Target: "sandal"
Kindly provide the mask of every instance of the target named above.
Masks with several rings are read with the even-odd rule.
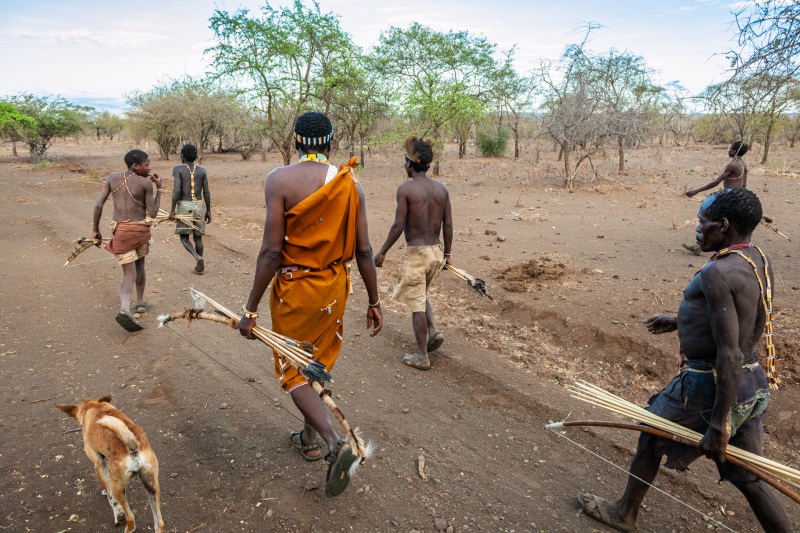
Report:
[[[321,447],[318,439],[314,444],[304,445],[302,435],[303,431],[302,431],[291,432],[289,437],[291,446],[300,452],[303,458],[307,461],[311,462],[316,461],[322,458]],[[314,455],[307,453],[315,450],[321,450],[318,454]],[[299,438],[295,442],[295,437]]]
[[[143,328],[134,318],[120,311],[116,316],[115,320],[128,332],[134,332],[142,330]]]
[[[354,469],[351,467],[358,461],[358,457],[354,454],[351,445],[343,440],[339,440],[335,449],[328,453],[326,460],[330,462],[326,479],[325,492],[326,496],[333,497],[337,496],[343,492],[348,485]]]
[[[429,339],[427,346],[427,352],[432,352],[437,350],[441,347],[444,342],[444,338],[441,332],[437,332],[436,335]]]
[[[612,512],[609,508],[610,502],[590,493],[582,493],[577,495],[577,502],[579,506],[585,514],[599,522],[619,531],[626,532],[633,532],[638,529],[635,524],[631,525],[621,521],[617,517],[616,510]]]
[[[142,314],[146,313],[149,309],[150,308],[150,304],[146,302],[145,302],[134,305],[133,309],[135,313]]]

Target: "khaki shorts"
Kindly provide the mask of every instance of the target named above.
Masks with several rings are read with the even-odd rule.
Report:
[[[148,255],[149,251],[149,242],[138,247],[123,254],[115,254],[117,260],[119,265],[123,265],[135,262],[135,261]]]
[[[197,222],[193,222],[194,228],[182,221],[176,221],[175,234],[184,234],[189,235],[202,236],[205,229],[205,223],[206,207],[203,200],[199,200],[194,202],[190,201],[179,201],[176,207],[176,214],[182,214],[189,215],[198,220]]]
[[[442,243],[437,245],[413,246],[406,246],[403,258],[403,272],[402,277],[395,289],[393,296],[394,300],[405,305],[413,312],[425,312],[428,289],[441,271],[444,258]]]

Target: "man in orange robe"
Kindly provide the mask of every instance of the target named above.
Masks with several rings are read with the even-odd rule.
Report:
[[[276,332],[316,346],[314,360],[323,364],[328,372],[332,369],[341,350],[345,306],[350,290],[348,262],[355,258],[368,295],[367,327],[373,327],[372,337],[380,331],[382,322],[376,272],[369,240],[364,192],[352,173],[357,164],[354,158],[338,169],[327,162],[334,130],[326,115],[311,112],[300,115],[295,125],[295,143],[300,159],[299,163],[275,169],[268,175],[265,187],[267,211],[262,245],[258,258],[254,283],[239,326],[241,334],[251,339],[260,301],[274,275],[270,301],[272,328]],[[290,433],[290,443],[306,460],[315,461],[322,457],[318,434],[325,440],[329,452],[326,458],[331,464],[326,485],[326,495],[335,496],[342,492],[349,482],[349,470],[356,457],[349,443],[339,439],[329,420],[321,399],[309,385],[308,380],[286,361],[274,353],[276,374],[284,390],[289,393],[305,420],[304,430]]]

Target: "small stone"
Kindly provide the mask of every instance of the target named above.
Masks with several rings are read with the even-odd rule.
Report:
[[[498,199],[494,199],[494,203],[497,204],[499,203],[499,200]]]
[[[170,479],[175,479],[177,478],[179,474],[176,472],[174,472],[169,475]]]
[[[396,519],[391,519],[389,522],[392,527],[398,527],[399,525],[399,524]]]
[[[141,314],[139,313],[134,313],[132,318],[139,319],[141,318]]]
[[[496,238],[497,242],[504,242],[506,241],[506,237],[504,236],[498,235]]]
[[[228,403],[224,402],[219,406],[219,409],[228,409],[229,407]]]
[[[271,518],[273,515],[274,514],[272,509],[269,509],[266,514],[267,518]]]
[[[486,235],[488,235],[492,236],[497,235],[497,231],[495,230],[486,229],[485,232]]]
[[[735,512],[730,510],[729,510],[727,511],[726,512],[727,516],[731,517],[735,516]]]
[[[448,526],[445,531],[445,533],[454,533],[454,527],[452,526]]]
[[[402,411],[404,413],[409,413],[410,411],[410,409],[408,408],[403,408]]]
[[[447,520],[443,518],[439,517],[435,517],[437,518],[434,518],[434,526],[436,531],[443,531],[447,529],[448,525]]]
[[[305,482],[304,486],[304,490],[306,491],[310,491],[318,489],[320,485],[319,481],[313,480],[309,480]]]
[[[258,452],[255,454],[255,458],[257,459],[261,459],[263,456],[264,455],[260,452]]]
[[[46,348],[51,348],[54,346],[49,344],[48,344],[44,346],[46,346]]]

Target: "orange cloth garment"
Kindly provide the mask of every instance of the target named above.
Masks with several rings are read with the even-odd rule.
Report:
[[[123,254],[136,249],[141,246],[150,242],[151,238],[151,225],[144,221],[132,221],[127,220],[117,223],[112,221],[112,238],[106,245],[105,249],[114,254]]]
[[[349,272],[346,263],[354,259],[360,203],[355,177],[352,171],[358,164],[354,156],[347,164],[342,165],[334,178],[285,213],[286,226],[280,266],[297,266],[306,268],[277,276],[272,286],[270,305],[273,330],[296,340],[312,343],[317,348],[312,357],[331,371],[341,351],[345,305],[349,294]],[[274,353],[276,375],[287,393],[297,386],[307,382],[305,377]]]

